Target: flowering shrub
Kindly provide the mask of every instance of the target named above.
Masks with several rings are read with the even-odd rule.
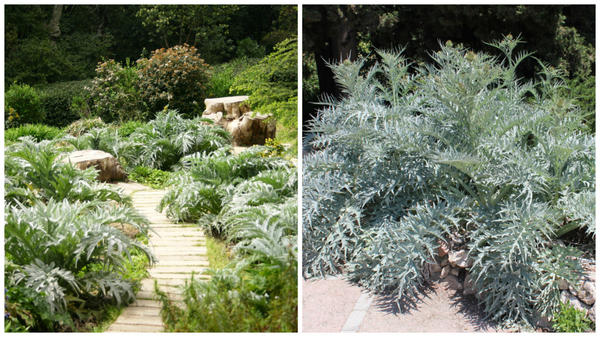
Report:
[[[162,48],[154,51],[150,59],[143,58],[138,60],[140,93],[144,99],[150,106],[152,111],[161,111],[168,104],[169,108],[176,109],[181,113],[189,117],[193,117],[195,113],[203,109],[202,99],[206,97],[210,68],[198,54],[195,47],[185,44],[166,49]]]
[[[92,109],[104,122],[135,120],[144,120],[147,116],[147,108],[142,100],[138,90],[138,78],[137,67],[129,65],[129,61],[124,67],[113,59],[99,63],[96,69],[96,76],[92,82],[91,86],[86,88],[93,103]]]

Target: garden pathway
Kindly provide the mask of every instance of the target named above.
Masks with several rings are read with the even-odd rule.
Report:
[[[118,186],[124,189],[126,193],[132,195],[134,207],[150,220],[151,232],[149,238],[149,244],[158,261],[149,271],[150,277],[142,281],[142,286],[136,297],[136,301],[125,308],[119,317],[106,331],[111,332],[163,332],[163,325],[160,315],[160,302],[154,299],[154,284],[156,280],[161,290],[166,292],[173,301],[181,301],[180,286],[190,278],[192,271],[196,278],[207,278],[202,273],[208,266],[205,237],[203,233],[197,226],[189,224],[174,224],[163,214],[159,213],[156,209],[166,190],[154,190],[138,183],[119,183]]]
[[[302,332],[309,332],[445,332],[497,332],[493,324],[483,319],[482,314],[474,303],[459,296],[439,284],[435,284],[415,303],[413,308],[403,312],[390,299],[378,296],[372,296],[364,292],[360,287],[351,284],[340,277],[330,277],[326,279],[302,281]]]

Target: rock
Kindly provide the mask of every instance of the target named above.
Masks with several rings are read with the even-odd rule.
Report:
[[[595,322],[595,303],[590,310],[588,312],[588,316],[591,320]]]
[[[451,265],[455,267],[463,268],[467,268],[472,266],[472,260],[467,257],[468,254],[466,250],[460,250],[458,251],[450,251],[448,254],[448,260]]]
[[[558,286],[560,290],[564,290],[569,288],[569,285],[566,280],[563,279],[559,279],[558,282]]]
[[[109,153],[97,150],[82,150],[65,154],[67,155],[61,160],[66,163],[70,162],[76,167],[83,170],[89,167],[95,167],[99,172],[97,180],[104,182],[121,180],[125,179],[127,175],[115,157],[114,157]]]
[[[472,281],[471,274],[469,274],[467,273],[463,283],[463,295],[471,295],[476,293],[473,282]]]
[[[441,266],[437,263],[429,263],[428,266],[431,274],[438,272],[441,272]]]
[[[138,228],[130,224],[124,223],[111,223],[110,226],[120,230],[121,231],[127,236],[132,239],[136,237],[139,232],[140,232]]]
[[[590,307],[586,305],[579,301],[577,297],[572,294],[568,291],[564,289],[561,293],[560,298],[561,302],[571,304],[575,309],[584,311],[587,313]]]
[[[439,245],[438,250],[438,254],[441,258],[442,257],[447,255],[449,251],[449,247],[447,243],[441,240],[438,240]]]
[[[458,276],[460,272],[460,270],[455,268],[453,268],[450,270],[450,274],[456,276]]]
[[[595,302],[595,287],[593,283],[589,281],[584,281],[583,285],[576,295],[581,301],[588,305],[593,305]]]
[[[271,115],[265,115],[257,114],[251,117],[252,113],[246,113],[241,117],[230,122],[225,128],[231,133],[233,140],[233,146],[248,146],[257,144],[264,145],[267,138],[275,138],[275,133],[276,129],[275,120],[271,118]]]
[[[440,266],[443,267],[447,265],[448,265],[448,259],[449,258],[445,257],[440,261]]]
[[[459,290],[464,289],[462,285],[455,276],[451,275],[447,275],[441,282],[445,289],[450,290]]]
[[[535,325],[543,329],[543,331],[547,331],[551,329],[552,329],[552,321],[551,317],[550,317],[543,316],[539,317]]]
[[[228,97],[212,98],[208,98],[204,101],[206,108],[203,115],[213,114],[217,112],[222,112],[225,117],[233,119],[241,117],[245,113],[251,111],[247,102],[250,96],[230,96]]]
[[[441,271],[440,278],[444,279],[445,278],[448,276],[451,269],[452,268],[448,265],[447,265],[443,267]]]

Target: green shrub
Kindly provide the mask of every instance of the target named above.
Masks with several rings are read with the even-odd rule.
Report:
[[[82,106],[87,103],[87,97],[85,93],[84,87],[90,83],[89,79],[80,81],[58,82],[40,87],[42,103],[46,114],[44,123],[52,126],[63,127],[81,118],[80,113],[79,106],[73,105],[73,101],[78,102]]]
[[[129,180],[141,183],[149,186],[155,189],[162,189],[167,186],[167,182],[171,176],[170,172],[160,170],[142,166],[135,167],[129,174],[128,177]]]
[[[553,320],[553,329],[559,332],[587,332],[592,330],[592,326],[593,322],[587,318],[585,312],[574,308],[571,304],[562,303],[560,307],[560,311],[556,314]]]
[[[165,294],[159,291],[159,295],[163,304],[161,312],[168,331],[297,331],[297,177],[296,170],[281,158],[266,156],[264,147],[255,147],[240,154],[241,158],[230,155],[223,151],[207,156],[195,156],[187,158],[183,165],[185,169],[173,182],[174,186],[161,202],[160,208],[168,207],[168,214],[175,218],[199,219],[199,223],[209,234],[223,239],[232,244],[235,256],[231,262],[209,272],[212,276],[208,282],[198,282],[192,279],[184,288],[184,308],[180,308],[169,301]],[[201,317],[212,317],[208,321]]]
[[[9,89],[5,93],[5,127],[13,127],[28,123],[40,123],[44,120],[45,114],[40,95],[37,90],[25,84],[21,85],[15,83],[11,85]]]
[[[231,93],[251,95],[249,102],[253,111],[265,114],[272,114],[285,126],[291,128],[297,128],[297,57],[297,39],[288,39],[276,45],[275,51],[264,58],[257,64],[251,67],[235,77],[234,83],[230,89]]]
[[[65,131],[69,134],[73,136],[78,137],[86,133],[92,129],[97,128],[105,127],[107,125],[99,118],[92,119],[80,119],[72,123],[65,128]]]
[[[373,292],[384,292],[400,301],[413,294],[424,283],[426,263],[433,263],[440,242],[459,242],[474,264],[469,269],[486,314],[496,321],[534,326],[539,316],[549,316],[558,308],[560,291],[558,282],[561,278],[574,285],[582,272],[577,259],[581,252],[556,241],[556,232],[574,222],[589,233],[588,241],[595,237],[594,208],[594,137],[584,132],[578,113],[561,94],[561,84],[547,69],[542,81],[528,82],[518,79],[515,70],[527,54],[513,52],[519,41],[509,37],[493,45],[506,54],[505,60],[448,44],[432,55],[434,65],[412,66],[399,53],[379,51],[380,64],[364,70],[362,60],[355,62],[346,61],[332,68],[345,97],[337,102],[330,102],[310,124],[312,153],[303,157],[303,270],[308,277],[318,277],[346,270],[349,278]],[[580,205],[577,211],[564,209],[573,203]],[[560,99],[566,100],[561,108],[554,103]]]
[[[107,203],[100,205],[96,201],[81,203],[71,203],[67,200],[59,201],[52,199],[46,204],[39,202],[30,207],[24,206],[13,206],[8,210],[5,228],[5,250],[11,265],[6,271],[7,288],[13,288],[22,285],[29,291],[33,290],[36,294],[32,302],[30,297],[13,299],[17,303],[23,301],[29,306],[32,314],[41,318],[32,329],[47,331],[74,329],[76,320],[86,320],[99,309],[108,304],[126,304],[135,298],[132,282],[123,278],[121,274],[125,271],[123,265],[129,258],[130,250],[134,248],[142,249],[152,261],[152,256],[148,248],[136,241],[127,237],[122,231],[108,225],[115,222],[128,223],[147,233],[147,220],[140,216],[131,208],[116,207]]]
[[[207,98],[222,97],[230,96],[230,89],[234,82],[236,76],[258,62],[258,59],[248,58],[238,58],[229,62],[214,66],[208,86]]]
[[[43,124],[26,124],[20,126],[16,128],[11,128],[6,130],[4,135],[5,141],[13,142],[17,141],[19,137],[29,136],[33,137],[36,141],[49,140],[55,139],[60,137],[64,135],[64,133],[61,129]]]
[[[60,153],[56,150],[52,141],[43,141],[38,143],[32,138],[24,138],[20,141],[6,148],[5,155],[5,201],[8,206],[17,204],[32,205],[40,201],[46,202],[51,199],[58,200],[67,199],[71,201],[105,201],[112,200],[120,203],[129,204],[131,199],[122,195],[110,185],[96,182],[97,171],[93,168],[83,170],[77,169],[72,164],[62,162],[59,157]]]
[[[119,136],[123,137],[127,137],[129,136],[138,129],[143,127],[147,124],[146,123],[139,121],[128,121],[128,122],[121,124],[118,129]]]
[[[569,91],[568,95],[574,98],[574,102],[581,110],[582,119],[588,128],[589,132],[595,133],[595,76],[580,76],[567,81]]]
[[[99,63],[96,69],[96,76],[92,81],[91,85],[86,88],[92,102],[92,110],[94,114],[100,117],[106,122],[111,122],[115,121],[122,122],[130,120],[146,120],[148,117],[148,110],[146,105],[143,101],[139,91],[139,79],[137,65],[130,66],[129,61],[123,66],[114,60],[110,60]]]
[[[35,142],[32,137],[27,137],[7,148],[5,155],[5,181],[6,223],[4,227],[6,260],[5,277],[6,294],[5,309],[5,329],[9,331],[72,331],[87,328],[89,322],[101,320],[106,307],[128,304],[134,297],[135,284],[144,276],[139,264],[154,261],[148,247],[137,240],[129,237],[111,224],[126,223],[137,229],[142,237],[148,235],[148,221],[131,207],[131,199],[109,185],[96,182],[96,170],[92,168],[82,170],[62,161],[54,143],[50,141]],[[140,253],[144,255],[146,260],[139,258]]]
[[[206,124],[208,122],[198,118],[194,119],[184,119],[174,110],[160,112],[155,119],[133,132],[128,139],[130,143],[122,154],[131,167],[136,166],[145,166],[168,171],[174,165],[178,163],[181,157],[195,153],[210,153],[231,143],[231,138],[228,132],[221,128]]]
[[[210,68],[198,54],[196,48],[185,44],[166,49],[159,49],[154,51],[150,59],[145,58],[138,60],[140,93],[152,111],[161,111],[167,105],[172,109],[176,109],[185,116],[194,117],[204,109],[203,100],[206,96],[209,80]]]
[[[265,47],[260,45],[255,41],[248,37],[239,41],[236,50],[236,58],[261,58],[265,56]]]
[[[168,216],[179,221],[195,221],[207,214],[218,215],[225,204],[225,200],[231,191],[231,189],[242,181],[258,175],[262,171],[286,167],[290,164],[281,158],[266,156],[267,148],[260,146],[255,146],[233,157],[225,148],[209,154],[195,154],[182,158],[180,166],[185,170],[186,174],[174,176],[172,187],[161,201],[159,206],[161,210],[166,209]],[[216,236],[220,235],[222,228],[208,228]]]

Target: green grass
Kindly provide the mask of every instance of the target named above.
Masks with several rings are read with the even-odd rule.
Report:
[[[135,292],[139,291],[141,280],[149,276],[147,269],[149,265],[149,262],[147,258],[142,252],[135,248],[131,254],[131,261],[126,261],[124,265],[125,267],[124,277],[137,283],[137,284],[134,288]],[[122,306],[111,305],[106,307],[99,319],[94,325],[86,326],[79,330],[85,332],[89,331],[94,332],[103,332],[110,327],[110,326],[120,315],[125,307],[126,306]]]
[[[222,269],[231,262],[231,258],[226,243],[222,240],[212,237],[207,237],[206,240],[207,253],[210,266],[213,269]]]

